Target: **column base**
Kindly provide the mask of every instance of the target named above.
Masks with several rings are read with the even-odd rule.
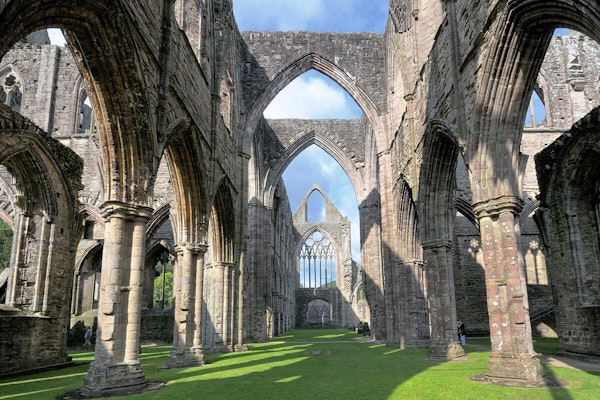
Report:
[[[427,358],[431,360],[438,361],[448,361],[455,360],[466,357],[464,350],[459,343],[455,342],[446,343],[442,342],[438,342],[436,343],[432,342],[429,347]]]
[[[485,376],[486,380],[493,384],[508,386],[535,387],[545,386],[545,377],[543,372],[543,368],[538,358],[530,355],[512,356],[504,356],[491,354]]]
[[[186,347],[184,348],[173,348],[170,353],[167,360],[166,364],[167,368],[180,368],[196,366],[201,366],[205,364],[204,359],[204,353],[202,347],[194,347],[190,348]]]
[[[84,385],[81,394],[87,397],[103,397],[119,395],[126,395],[138,393],[144,391],[147,387],[147,383],[142,369],[138,361],[106,365],[97,365],[93,362],[90,366],[87,376],[84,379]]]
[[[241,352],[248,351],[248,347],[247,344],[236,344],[234,347],[234,351],[237,352]]]

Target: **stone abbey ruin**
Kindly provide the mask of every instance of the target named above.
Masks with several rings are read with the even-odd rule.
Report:
[[[557,334],[561,354],[588,359],[600,358],[600,4],[596,0],[391,0],[385,33],[239,32],[229,0],[134,0],[122,1],[0,0],[0,218],[12,233],[11,255],[0,271],[0,374],[68,363],[68,336],[84,325],[95,326],[95,356],[83,384],[83,394],[92,396],[145,387],[147,381],[138,359],[141,340],[152,337],[172,341],[169,367],[202,365],[207,352],[243,351],[248,343],[265,341],[294,327],[317,325],[350,327],[367,320],[373,338],[396,348],[427,347],[430,358],[448,362],[465,356],[456,336],[458,317],[471,332],[489,335],[493,344],[485,377],[491,383],[531,386],[543,383],[543,371],[532,345],[532,334]],[[361,263],[351,260],[349,224],[317,185],[308,192],[321,192],[326,200],[326,221],[308,222],[304,205],[292,211],[281,175],[292,159],[313,144],[330,154],[348,175],[359,204]],[[341,85],[364,111],[361,118],[350,120],[266,120],[262,111],[286,85],[308,70],[316,70]],[[173,305],[156,310],[154,280],[160,273],[166,282],[166,264],[172,265]],[[524,123],[533,92],[538,95],[547,111],[543,122]],[[50,45],[45,28],[62,28],[68,45]],[[568,34],[554,35],[556,28],[569,28]]]

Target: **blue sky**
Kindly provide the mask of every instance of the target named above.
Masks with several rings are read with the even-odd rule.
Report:
[[[388,0],[233,0],[234,12],[238,26],[241,31],[282,31],[357,32],[365,31],[383,33],[387,20]],[[348,177],[334,159],[317,146],[311,146],[296,157],[283,174],[292,210],[295,211],[311,186],[317,182],[340,212],[351,220],[352,230],[352,255],[354,260],[360,261],[360,253],[359,220],[357,198]],[[299,77],[282,90],[264,112],[265,118],[299,118],[303,119],[350,118],[359,118],[362,113],[361,109],[347,93],[333,81],[316,71],[309,71]],[[311,221],[321,220],[318,212],[323,212],[323,200],[316,191],[309,201],[308,216]]]

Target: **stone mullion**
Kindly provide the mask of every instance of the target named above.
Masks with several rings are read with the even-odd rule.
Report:
[[[100,396],[143,387],[147,384],[138,359],[141,309],[141,270],[144,264],[145,248],[145,225],[151,215],[152,210],[146,207],[134,206],[116,201],[105,204],[105,226],[101,281],[100,306],[98,312],[98,327],[95,359],[90,366],[83,390],[84,396]]]
[[[7,295],[7,303],[14,307],[22,304],[22,300],[19,300],[17,291],[20,286],[18,283],[20,282],[20,276],[19,276],[21,269],[20,265],[24,265],[27,243],[26,239],[30,217],[24,213],[19,213],[17,227],[13,235],[14,237],[11,255],[11,268],[13,269],[11,273],[11,279],[8,286],[9,292]]]
[[[424,258],[427,262],[426,272],[427,282],[427,296],[429,303],[429,310],[431,325],[431,339],[428,358],[450,360],[465,356],[464,350],[457,342],[456,309],[454,295],[454,279],[450,259],[452,255],[450,251],[452,244],[448,241],[441,240],[422,243]]]
[[[51,221],[44,217],[41,226],[41,230],[39,252],[37,263],[37,268],[35,282],[35,292],[32,304],[32,311],[37,312],[42,311],[43,307],[42,303],[47,293],[46,284],[49,283],[46,275],[49,259],[48,254],[44,257],[44,253],[48,251],[49,247],[50,238],[51,228],[50,230]]]
[[[544,377],[542,367],[533,349],[525,273],[519,251],[519,241],[516,222],[522,207],[522,200],[510,196],[474,204],[474,209],[480,221],[483,254],[485,262],[485,275],[491,342],[492,348],[485,378],[494,383],[535,386],[543,383]]]

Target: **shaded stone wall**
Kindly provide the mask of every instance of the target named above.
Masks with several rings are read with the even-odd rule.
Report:
[[[295,326],[303,328],[321,325],[321,322],[313,323],[309,323],[308,312],[309,302],[320,299],[325,301],[331,306],[331,321],[325,325],[331,326],[346,327],[355,326],[354,317],[352,323],[343,326],[344,322],[348,317],[347,313],[349,308],[346,301],[338,289],[333,288],[331,289],[298,289],[296,292],[296,317]]]
[[[141,341],[162,342],[169,344],[173,342],[173,334],[174,318],[172,311],[171,312],[157,313],[143,313],[141,320],[141,334],[140,339]]]
[[[52,366],[72,362],[66,351],[66,336],[60,341],[55,334],[57,321],[50,318],[42,318],[4,314],[0,316],[0,347],[2,354],[0,361],[0,372],[3,373],[33,369],[45,366]]]
[[[274,78],[292,65],[294,69],[293,75],[298,75],[306,71],[306,65],[297,62],[310,53],[322,56],[330,62],[338,66],[352,78],[360,89],[366,92],[380,111],[384,109],[386,94],[384,90],[385,83],[383,35],[374,33],[326,33],[304,32],[243,32],[242,37],[247,46],[252,58],[247,60],[251,65],[251,73],[245,73],[244,80],[250,85],[244,92],[245,102],[250,106],[261,96]],[[359,93],[349,93],[355,98]]]
[[[548,269],[554,293],[555,311],[560,351],[585,358],[585,354],[600,355],[600,344],[597,333],[600,328],[600,275],[599,248],[600,239],[598,213],[598,184],[600,169],[600,149],[598,144],[600,137],[600,108],[595,108],[591,113],[581,120],[549,146],[536,156],[536,165],[540,182],[542,207],[538,210],[537,215],[544,227],[543,238],[551,259]]]

